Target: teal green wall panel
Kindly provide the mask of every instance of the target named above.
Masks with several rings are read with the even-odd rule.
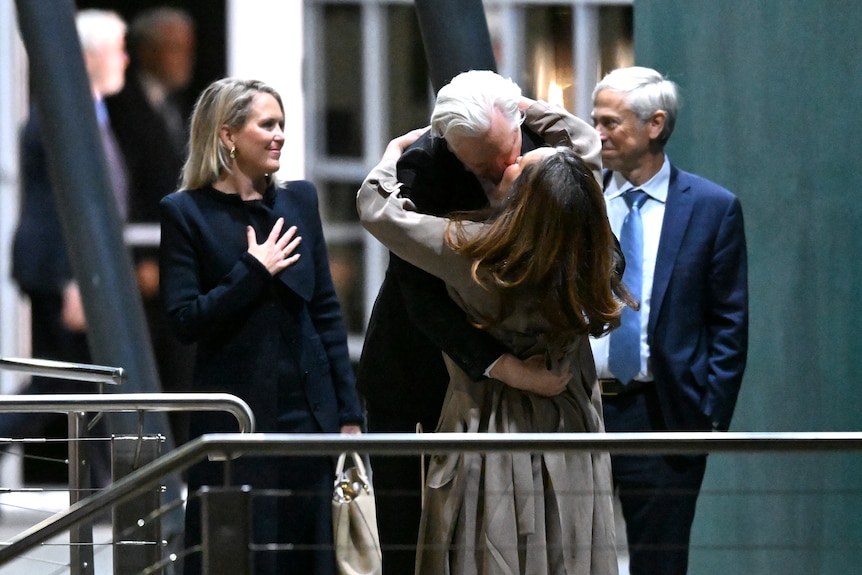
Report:
[[[683,107],[667,152],[677,166],[706,176],[737,193],[743,203],[749,249],[751,330],[749,363],[732,428],[739,431],[862,430],[862,210],[862,1],[846,0],[634,0],[636,64],[657,68],[679,84]],[[691,574],[843,574],[855,572],[862,549],[862,456],[854,454],[712,455],[693,533]]]

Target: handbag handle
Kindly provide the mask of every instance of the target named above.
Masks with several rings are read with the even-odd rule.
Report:
[[[362,459],[357,452],[353,451],[354,452],[349,452],[352,457],[354,465],[361,480],[366,487],[369,483],[365,467]],[[337,461],[335,473],[337,478],[340,477],[343,472],[348,452],[344,452],[339,455],[339,457]]]

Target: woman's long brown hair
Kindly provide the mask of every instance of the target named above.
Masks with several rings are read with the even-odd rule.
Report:
[[[474,280],[485,287],[490,283],[501,292],[504,318],[526,297],[531,298],[550,325],[549,341],[562,345],[581,334],[600,336],[619,324],[623,304],[636,305],[614,275],[615,243],[607,217],[603,194],[591,171],[571,149],[561,148],[556,153],[526,167],[515,183],[510,198],[503,209],[476,235],[467,234],[460,221],[471,219],[470,214],[456,214],[446,239],[454,250],[474,260],[472,272]]]

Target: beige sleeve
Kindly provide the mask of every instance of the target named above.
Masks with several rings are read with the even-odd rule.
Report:
[[[445,240],[448,219],[417,213],[414,204],[407,198],[400,196],[400,186],[395,177],[396,159],[384,158],[367,176],[357,193],[357,208],[362,226],[392,252],[402,259],[441,279],[459,293],[469,293],[478,288],[471,278],[470,269],[471,261],[455,253],[448,247]],[[468,228],[482,224],[467,223]]]
[[[601,173],[602,166],[601,157],[601,142],[598,131],[586,122],[576,117],[561,107],[542,101],[536,101],[527,108],[525,122],[527,126],[552,146],[568,146],[586,162],[592,169],[597,181],[602,182]]]

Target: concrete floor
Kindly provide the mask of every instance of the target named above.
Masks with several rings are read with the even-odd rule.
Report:
[[[7,542],[12,538],[56,513],[68,507],[69,502],[68,491],[51,489],[44,491],[37,490],[22,492],[0,493],[0,541]],[[71,573],[69,565],[69,534],[64,534],[42,545],[18,559],[0,568],[0,575],[55,575]],[[95,575],[109,575],[113,573],[112,548],[110,544],[112,537],[110,525],[106,523],[99,523],[93,526],[93,539],[94,571]]]

